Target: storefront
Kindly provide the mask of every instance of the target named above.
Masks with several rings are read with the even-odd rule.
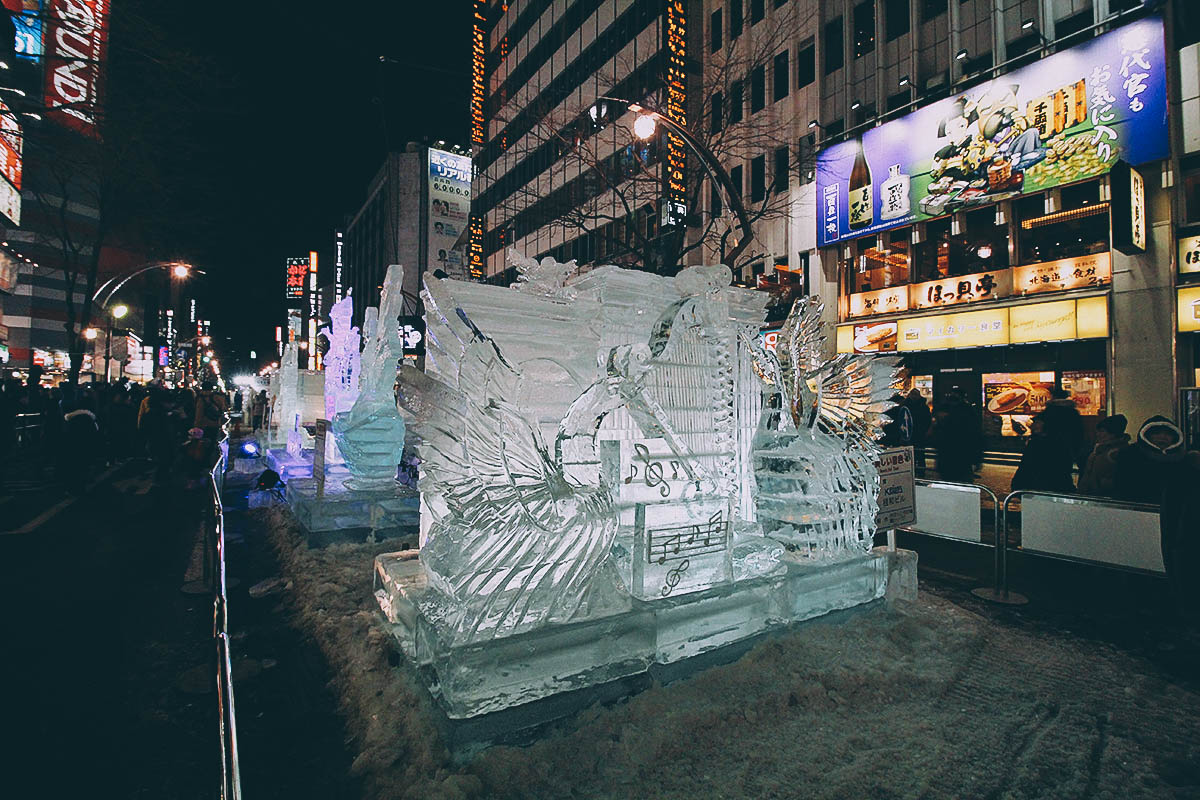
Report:
[[[933,104],[820,152],[817,165],[818,237],[825,258],[838,262],[838,351],[902,354],[910,385],[922,391],[936,408],[954,390],[979,408],[987,450],[1016,451],[1055,388],[1069,391],[1090,429],[1103,414],[1148,405],[1159,392],[1134,387],[1114,405],[1115,378],[1135,361],[1151,361],[1139,336],[1118,348],[1109,332],[1145,307],[1146,299],[1113,284],[1114,271],[1162,270],[1146,232],[1162,218],[1159,188],[1146,179],[1168,155],[1162,21],[1151,16]],[[1123,73],[1136,63],[1140,78],[1131,83]],[[1146,220],[1153,199],[1156,217]]]

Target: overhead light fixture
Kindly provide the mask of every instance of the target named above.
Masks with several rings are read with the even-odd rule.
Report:
[[[903,87],[909,85],[909,75],[905,75],[899,79],[899,86]]]
[[[1035,20],[1032,18],[1028,18],[1022,21],[1021,28],[1023,30],[1029,30],[1033,28],[1035,24]]]
[[[862,105],[860,101],[856,100],[851,104],[851,110],[858,110],[861,106]]]
[[[6,69],[4,70],[10,69],[10,64],[6,61],[0,60],[0,69]]]
[[[969,52],[964,48],[959,50],[956,54],[955,58],[960,61],[966,59]]]
[[[811,129],[817,128],[819,125],[817,120],[813,119],[808,124],[808,128]]]

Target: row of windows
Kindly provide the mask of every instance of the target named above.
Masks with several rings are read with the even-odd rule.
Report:
[[[733,0],[728,7],[729,21],[729,32],[728,41],[733,42],[744,32],[744,4],[747,0]],[[719,52],[725,44],[724,33],[724,9],[717,9],[712,12],[710,18],[710,52]],[[749,0],[749,15],[751,26],[765,20],[766,8],[766,0]],[[773,8],[779,8],[785,5],[788,0],[772,0]]]
[[[540,138],[545,139],[508,171],[472,200],[475,213],[485,214],[550,168],[571,147],[583,142],[607,124],[607,120],[599,117],[593,118],[589,110],[580,114],[568,127]],[[637,100],[645,98],[653,86],[661,81],[661,54],[650,59],[610,90],[612,96]]]
[[[714,92],[709,102],[711,133],[718,133],[726,125],[741,122],[745,111],[746,93],[746,81],[740,80],[730,83],[727,98],[724,92]],[[772,62],[772,101],[777,102],[786,98],[790,90],[789,52],[785,50],[775,56]],[[750,91],[749,95],[750,113],[755,113],[764,109],[766,104],[766,68],[764,64],[754,68],[748,77]],[[797,90],[811,84],[814,80],[814,49],[810,39],[799,47],[796,86]]]
[[[558,73],[504,128],[481,149],[475,164],[476,171],[482,172],[495,162],[510,142],[518,141],[538,124],[547,109],[556,107],[589,78],[595,78],[599,70],[661,14],[661,3],[653,0],[635,0],[632,6],[614,22],[568,66]],[[495,112],[488,112],[489,119]]]

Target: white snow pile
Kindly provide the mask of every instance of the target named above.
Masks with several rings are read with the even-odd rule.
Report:
[[[388,665],[389,644],[371,595],[372,557],[393,548],[387,543],[308,549],[281,512],[271,511],[272,537],[293,587],[287,593],[295,622],[318,643],[330,665],[351,745],[358,750],[353,769],[369,798],[830,798],[1200,798],[1200,694],[1167,679],[1150,663],[1087,640],[1038,634],[988,620],[926,593],[918,604],[899,608],[874,607],[838,624],[817,621],[763,642],[738,661],[666,686],[655,687],[612,707],[593,707],[527,748],[493,747],[462,768],[453,765],[439,735],[431,702],[405,669]]]

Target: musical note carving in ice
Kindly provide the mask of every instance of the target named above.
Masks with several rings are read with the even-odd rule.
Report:
[[[870,551],[874,534],[879,478],[876,465],[879,449],[875,442],[879,416],[891,406],[887,399],[897,378],[898,358],[846,354],[826,356],[822,302],[813,297],[796,300],[778,337],[774,354],[768,351],[757,341],[746,339],[754,354],[756,370],[764,382],[763,410],[753,444],[754,476],[757,484],[756,509],[765,535],[808,558],[832,558]]]
[[[590,483],[575,480],[564,471],[563,450],[586,454],[579,461],[599,465],[594,438],[603,418],[619,407],[627,408],[657,434],[661,434],[653,406],[645,396],[644,376],[655,367],[646,345],[621,345],[610,350],[602,376],[574,399],[562,419],[552,450],[527,412],[517,404],[522,371],[505,358],[498,344],[478,327],[454,294],[453,282],[427,276],[423,293],[427,328],[427,372],[404,365],[399,376],[398,401],[419,441],[422,470],[420,488],[434,519],[420,557],[431,588],[441,596],[436,617],[452,641],[463,643],[502,637],[573,617],[584,603],[609,555],[617,527],[612,492],[598,466]]]

